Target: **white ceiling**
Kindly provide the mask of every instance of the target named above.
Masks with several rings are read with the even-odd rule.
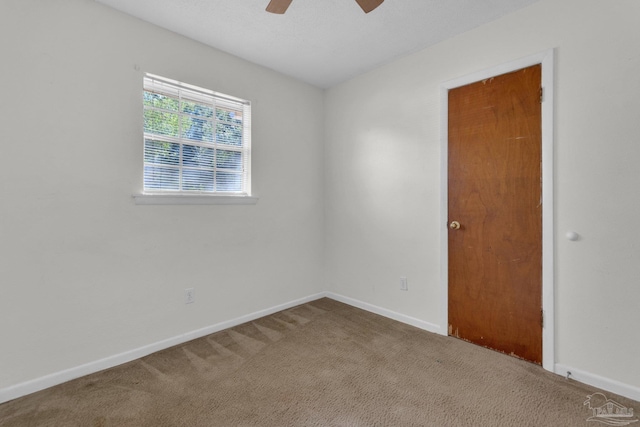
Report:
[[[285,15],[276,15],[264,11],[270,0],[95,0],[121,11],[237,56],[323,88],[327,88],[356,76],[399,57],[429,46],[534,3],[539,0],[387,0],[370,14],[365,14],[354,0],[294,0]]]

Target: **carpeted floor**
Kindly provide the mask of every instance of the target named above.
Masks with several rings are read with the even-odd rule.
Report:
[[[451,338],[437,335],[327,299],[321,299],[154,354],[133,362],[70,382],[0,405],[0,426],[136,426],[444,426],[572,426],[605,425],[586,421],[593,414],[583,402],[598,390],[550,373],[535,365]],[[640,410],[640,403],[605,392],[606,396],[629,408]]]

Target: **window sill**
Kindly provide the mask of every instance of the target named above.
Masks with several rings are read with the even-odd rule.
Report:
[[[235,205],[249,205],[256,204],[259,199],[253,196],[229,195],[204,195],[200,194],[196,195],[182,194],[134,194],[133,196],[136,205],[212,205],[216,204]]]

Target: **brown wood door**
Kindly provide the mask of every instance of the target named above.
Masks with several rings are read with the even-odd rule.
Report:
[[[542,360],[542,201],[541,174],[541,64],[450,90],[448,117],[448,201],[449,222],[459,221],[460,229],[449,228],[448,247],[449,270],[448,301],[449,335],[540,364]]]

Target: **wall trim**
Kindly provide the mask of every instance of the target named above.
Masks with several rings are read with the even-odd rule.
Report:
[[[433,333],[441,333],[441,327],[437,325],[365,302],[332,292],[325,291],[275,306],[177,336],[115,355],[8,387],[0,390],[0,404],[58,385],[71,380],[133,361],[158,351],[215,333],[271,314],[326,297],[366,311],[386,317],[418,328]],[[560,364],[555,364],[553,372],[566,377],[568,372],[572,372],[570,378],[579,382],[635,400],[640,401],[640,388],[623,383]]]
[[[48,388],[91,374],[139,359],[150,354],[196,339],[272,314],[325,297],[326,293],[322,292],[245,315],[163,340],[128,351],[91,362],[11,386],[0,390],[0,404]]]
[[[561,364],[555,364],[553,369],[544,369],[565,377],[567,376],[567,372],[571,372],[570,378],[575,381],[588,385],[638,401],[640,401],[640,388],[584,371],[566,366]],[[325,297],[386,317],[434,333],[440,334],[442,329],[440,326],[377,306],[352,298],[331,292],[324,292]]]
[[[448,196],[447,192],[448,174],[448,91],[454,88],[537,64],[542,64],[542,85],[544,92],[542,107],[542,196],[543,202],[542,223],[542,245],[543,249],[542,262],[542,306],[544,315],[542,364],[544,369],[553,372],[555,365],[555,306],[554,263],[555,259],[554,232],[554,95],[555,83],[554,79],[555,69],[554,61],[555,49],[548,50],[442,83],[440,88],[441,98],[441,211],[440,258],[441,270],[440,287],[441,291],[440,308],[440,333],[448,336]]]
[[[325,296],[340,302],[383,316],[433,333],[439,333],[441,328],[437,325],[409,316],[396,312],[355,299],[331,292],[326,292]]]
[[[607,391],[638,401],[640,401],[640,387],[633,386],[614,380],[603,377],[584,371],[561,364],[555,364],[555,373],[562,376],[566,377],[569,372],[571,373],[569,379]]]

